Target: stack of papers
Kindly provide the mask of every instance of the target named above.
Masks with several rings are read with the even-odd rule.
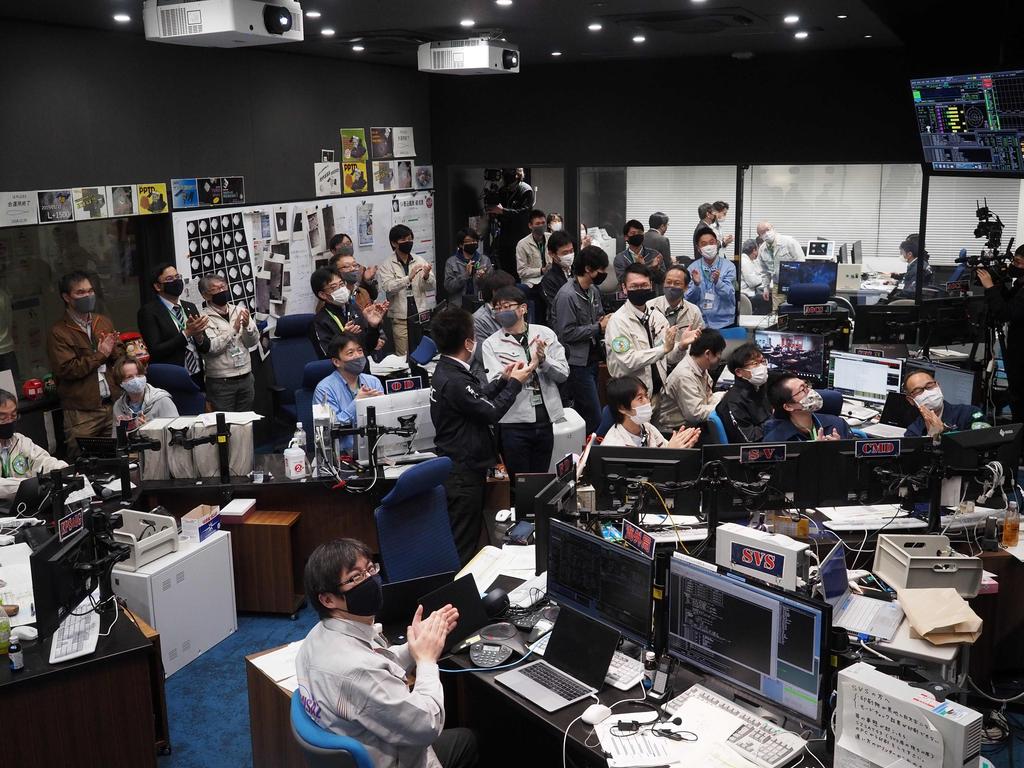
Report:
[[[370,370],[372,374],[379,377],[391,375],[400,372],[409,372],[409,367],[407,359],[394,354],[385,357],[379,363],[370,358]]]
[[[245,425],[262,419],[263,416],[253,411],[246,412],[224,412],[226,424]],[[200,422],[206,427],[212,427],[216,425],[217,421],[217,412],[212,412],[208,413],[204,413],[196,417],[196,421]]]
[[[0,581],[5,582],[0,588],[0,597],[5,605],[19,605],[19,613],[9,619],[12,627],[35,623],[35,617],[33,609],[34,599],[30,563],[31,549],[26,543],[19,543],[0,548]]]
[[[501,549],[491,546],[486,546],[457,574],[456,579],[468,574],[473,574],[478,589],[483,593],[500,576],[509,576],[527,581],[534,577],[536,565],[535,546],[504,545]]]
[[[290,693],[298,687],[296,676],[296,658],[303,641],[299,640],[251,660],[253,664],[280,686]]]

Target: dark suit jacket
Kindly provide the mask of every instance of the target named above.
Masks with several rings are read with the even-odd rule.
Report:
[[[139,330],[145,342],[150,355],[149,363],[163,363],[184,367],[187,341],[168,309],[158,297],[140,307],[137,314],[137,319]],[[202,354],[208,353],[210,348],[209,338],[204,334],[195,340],[195,345],[199,354],[200,372],[202,372]],[[199,314],[198,308],[190,302],[181,299],[180,303],[187,317],[192,314]]]

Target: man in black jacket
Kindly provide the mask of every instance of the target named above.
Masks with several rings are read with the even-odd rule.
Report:
[[[982,268],[977,271],[978,280],[985,289],[985,295],[990,313],[994,313],[1000,323],[1008,323],[1006,348],[1004,362],[1008,380],[1009,403],[1014,423],[1024,422],[1024,244],[1016,249],[1013,260],[1008,270],[1008,275],[1013,278],[1013,283],[1008,287],[997,285],[988,271]]]
[[[203,367],[201,355],[209,352],[210,342],[205,332],[209,320],[193,303],[180,299],[185,283],[173,263],[161,263],[154,269],[151,283],[157,298],[143,305],[137,312],[137,323],[150,356],[149,363],[162,363],[184,367],[199,387],[203,388]]]
[[[730,443],[746,443],[761,442],[764,431],[764,424],[773,416],[767,397],[767,364],[757,344],[746,342],[732,351],[726,365],[735,378],[734,383],[715,409],[723,423]]]
[[[523,167],[502,169],[503,185],[498,193],[498,203],[485,209],[486,213],[497,218],[499,229],[497,256],[497,262],[502,269],[518,277],[515,253],[516,244],[529,233],[529,213],[534,207],[535,194],[531,186],[524,181],[525,173]]]
[[[528,366],[521,363],[508,365],[499,378],[484,385],[469,371],[475,345],[474,317],[460,307],[451,306],[435,314],[431,323],[431,333],[441,355],[431,381],[431,417],[435,430],[435,451],[452,459],[453,467],[446,484],[448,512],[455,542],[462,564],[467,563],[477,551],[480,536],[487,470],[498,462],[497,447],[493,429],[513,404],[523,385],[536,369],[538,356]]]
[[[315,296],[325,304],[316,314],[309,328],[309,337],[320,360],[329,358],[328,349],[332,340],[342,332],[347,332],[357,336],[363,349],[369,353],[376,349],[382,320],[387,307],[379,304],[368,304],[364,309],[360,309],[350,288],[339,270],[328,267],[315,270],[310,277],[310,285]]]

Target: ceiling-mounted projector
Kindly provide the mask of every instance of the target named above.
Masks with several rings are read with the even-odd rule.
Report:
[[[509,43],[481,38],[463,40],[431,42],[420,45],[418,49],[418,70],[424,72],[461,75],[518,73],[520,64],[518,47]]]
[[[291,42],[303,41],[302,11],[299,3],[291,0],[276,0],[269,2],[254,0],[145,0],[143,11],[144,29],[147,40],[193,46],[229,48]]]

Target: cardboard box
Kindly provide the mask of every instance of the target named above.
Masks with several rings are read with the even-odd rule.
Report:
[[[182,533],[200,543],[213,533],[220,530],[221,522],[220,510],[219,506],[207,505],[199,505],[181,518]]]
[[[254,510],[256,499],[236,498],[226,505],[220,510],[221,522],[224,525],[244,523],[250,516]]]

